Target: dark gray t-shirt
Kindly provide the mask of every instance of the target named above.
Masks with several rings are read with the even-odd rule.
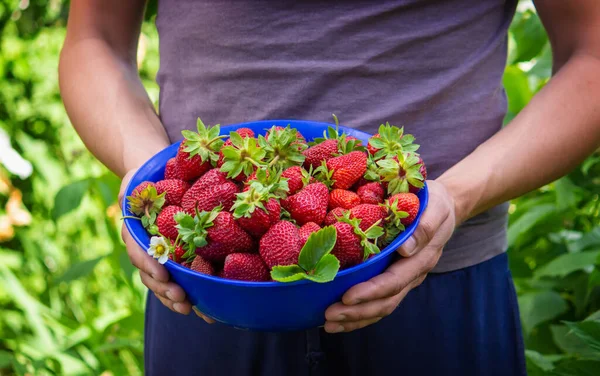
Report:
[[[517,0],[427,0],[359,1],[159,0],[157,21],[160,43],[160,68],[157,79],[160,86],[160,116],[172,142],[181,139],[181,129],[194,129],[197,116],[209,124],[228,124],[253,120],[292,118],[332,122],[331,114],[336,113],[342,124],[374,133],[382,122],[405,126],[406,131],[416,136],[432,180],[466,156],[500,129],[507,105],[502,79],[506,60],[507,30],[514,14]],[[507,204],[503,204],[466,222],[455,233],[445,248],[435,272],[451,271],[478,263],[506,251]]]

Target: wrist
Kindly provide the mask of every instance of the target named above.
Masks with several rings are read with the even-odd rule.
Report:
[[[479,196],[474,186],[468,186],[465,180],[450,176],[444,175],[435,180],[444,187],[453,205],[455,218],[455,226],[457,227],[470,218],[475,209],[476,204]]]

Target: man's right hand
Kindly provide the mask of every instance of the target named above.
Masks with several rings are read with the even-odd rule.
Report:
[[[175,312],[188,315],[192,309],[192,306],[186,297],[184,290],[178,285],[173,282],[169,281],[169,274],[166,268],[140,248],[131,235],[123,223],[122,230],[122,238],[126,246],[128,254],[132,264],[139,269],[142,283],[155,294],[156,297],[167,307]],[[122,206],[126,187],[136,170],[130,170],[124,177],[121,184],[119,195],[119,205]],[[209,323],[215,322],[194,308],[195,313]]]

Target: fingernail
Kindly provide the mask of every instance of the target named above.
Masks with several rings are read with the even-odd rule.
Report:
[[[174,300],[172,293],[170,290],[167,290],[165,296],[166,294],[166,297],[170,300]]]
[[[341,315],[337,316],[337,317],[335,321],[343,321],[347,318],[346,317],[345,315]]]
[[[402,247],[402,248],[408,256],[410,256],[415,252],[417,243],[414,237],[410,237],[404,244]]]
[[[339,333],[344,331],[346,329],[341,325],[339,325],[335,327],[331,330],[331,333]]]
[[[196,315],[202,318],[203,318],[203,316],[201,312],[200,312],[196,306],[192,306],[192,308]]]
[[[174,303],[173,305],[173,309],[179,313],[183,313],[183,308],[181,303]]]

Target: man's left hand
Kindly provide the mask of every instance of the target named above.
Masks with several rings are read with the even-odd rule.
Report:
[[[442,249],[453,233],[455,228],[456,219],[454,211],[454,200],[443,185],[435,181],[428,181],[429,197],[429,202],[413,235],[398,249],[398,253],[405,257],[394,263],[383,273],[367,281],[352,287],[344,295],[341,302],[334,304],[327,309],[326,316],[325,330],[330,333],[349,332],[375,323],[389,315],[394,311],[411,289],[421,284],[427,275],[436,265],[442,253]]]

